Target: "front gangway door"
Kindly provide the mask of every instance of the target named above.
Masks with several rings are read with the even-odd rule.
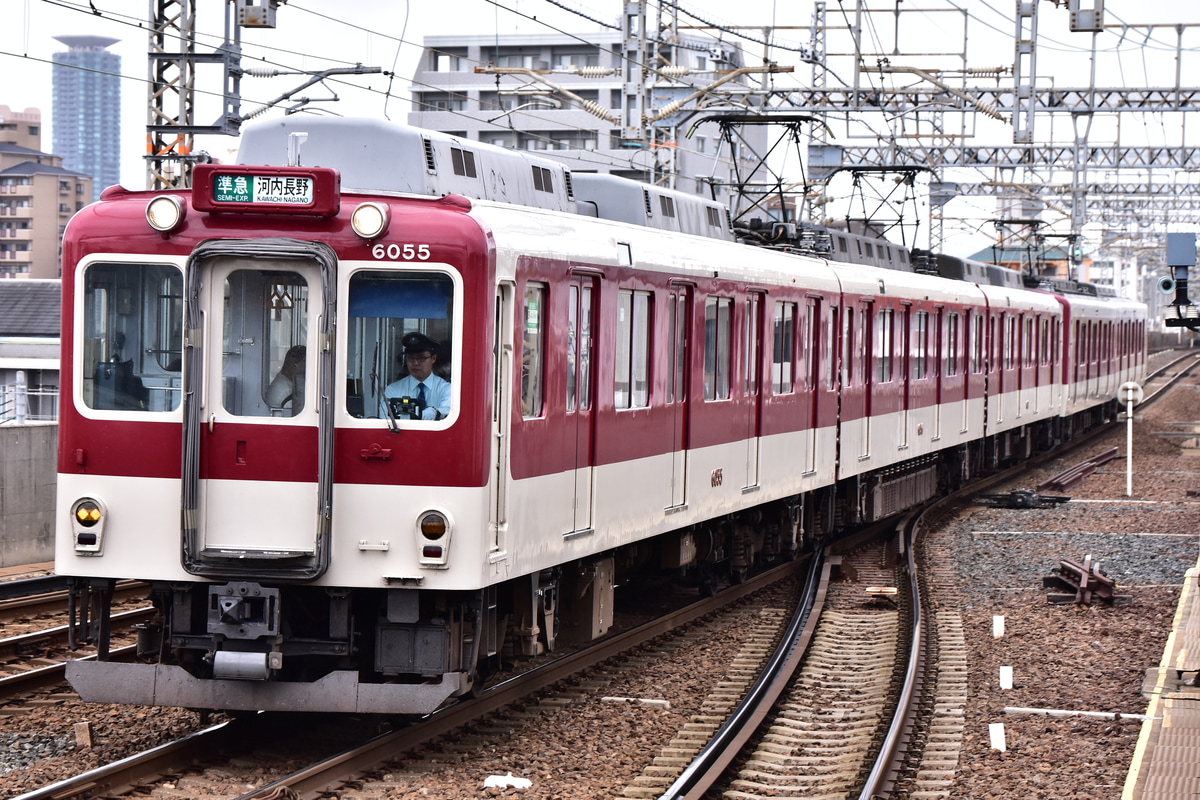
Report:
[[[322,245],[284,240],[207,243],[197,250],[189,265],[184,375],[183,535],[185,568],[196,575],[229,577],[270,574],[293,578],[315,578],[328,567],[332,488],[332,255]]]

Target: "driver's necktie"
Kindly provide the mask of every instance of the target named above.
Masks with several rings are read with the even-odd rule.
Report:
[[[419,410],[423,412],[426,407],[426,388],[424,383],[418,383],[418,389],[417,398]]]

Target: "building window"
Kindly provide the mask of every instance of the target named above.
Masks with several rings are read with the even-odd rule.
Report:
[[[416,96],[417,111],[464,111],[466,107],[466,97],[460,94],[440,93],[428,92]]]

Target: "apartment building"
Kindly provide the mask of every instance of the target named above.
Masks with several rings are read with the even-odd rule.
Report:
[[[492,36],[437,36],[424,39],[425,49],[413,78],[411,124],[505,147],[540,151],[565,163],[572,171],[608,173],[712,197],[728,203],[735,174],[748,179],[757,161],[767,142],[766,127],[748,127],[735,145],[720,142],[720,127],[713,122],[695,124],[710,114],[675,114],[657,127],[656,143],[624,134],[642,124],[634,96],[630,95],[621,31],[609,30],[577,36],[565,33]],[[659,48],[656,64],[660,73],[677,78],[658,78],[650,99],[651,110],[688,98],[726,72],[742,66],[742,52],[734,45],[680,35],[669,48]],[[752,111],[753,97],[746,82],[731,81],[687,104],[711,106],[712,111],[736,106],[742,114]],[[502,75],[475,70],[493,67],[505,70]],[[740,159],[740,173],[735,173],[733,158]]]
[[[70,216],[91,201],[93,185],[92,177],[63,168],[61,157],[40,151],[41,116],[37,108],[14,113],[7,105],[0,105],[0,278],[31,278],[56,279],[60,277],[60,257],[61,237]]]

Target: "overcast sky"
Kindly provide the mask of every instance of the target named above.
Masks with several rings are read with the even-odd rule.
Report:
[[[294,0],[279,7],[275,30],[243,30],[244,68],[315,70],[363,63],[397,75],[350,77],[332,86],[342,100],[312,105],[341,114],[364,114],[404,121],[410,108],[411,78],[424,36],[470,33],[482,35],[563,31],[585,34],[599,25],[544,0]],[[0,103],[19,111],[32,106],[43,111],[43,149],[52,150],[51,58],[65,48],[54,35],[94,34],[121,40],[110,49],[122,56],[122,138],[130,144],[122,152],[122,183],[131,188],[145,187],[144,132],[147,116],[147,0],[5,0],[0,35]],[[882,12],[867,16],[863,47],[868,64],[890,54],[894,65],[951,66],[962,62],[936,53],[958,50],[963,37],[962,20],[968,16],[968,66],[978,68],[1013,64],[1016,0],[905,0],[901,9],[936,8],[941,12],[922,16],[905,10],[900,26],[900,51],[923,56],[896,58],[892,0],[872,0],[867,5]],[[1185,24],[1182,85],[1200,86],[1200,2],[1169,0],[1105,0],[1106,24],[1131,26],[1107,31],[1096,39],[1101,55],[1095,65],[1097,85],[1170,86],[1175,82],[1175,23]],[[705,21],[740,28],[759,39],[770,25],[775,41],[792,46],[808,42],[812,0],[740,0],[735,4],[713,0],[692,0],[683,6]],[[1042,1],[1039,6],[1038,74],[1059,86],[1087,84],[1091,68],[1092,34],[1069,32],[1066,8]],[[1164,114],[1095,121],[1090,141],[1175,145],[1200,143],[1200,123],[1187,134],[1181,128],[1182,114]],[[242,82],[243,113],[297,86],[303,78],[287,75],[270,79],[248,78]],[[198,0],[198,51],[211,52],[223,38],[223,1]],[[211,124],[220,109],[211,94],[221,89],[220,67],[201,65],[197,71],[197,124]],[[558,0],[601,21],[616,23],[623,7],[623,0]],[[978,119],[969,131],[987,145],[1011,142],[1011,127]],[[777,62],[797,66],[790,80],[801,86],[811,81],[812,71],[786,48],[771,51]],[[1038,122],[1038,138],[1071,141],[1070,121]],[[854,0],[827,0],[830,26],[853,20]],[[229,136],[198,143],[221,158],[236,144]],[[855,136],[896,131],[896,120],[874,120]],[[971,201],[985,217],[995,211],[989,198]],[[830,86],[849,73],[831,62]],[[304,91],[310,98],[331,96],[319,86]],[[761,56],[761,44],[743,43],[749,54]],[[1083,8],[1092,9],[1098,0],[1080,0]],[[1146,22],[1162,26],[1147,32]]]

